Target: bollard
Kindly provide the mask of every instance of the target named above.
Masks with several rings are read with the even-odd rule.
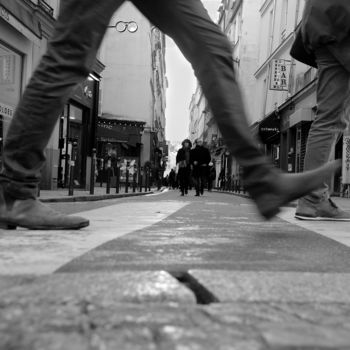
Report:
[[[72,152],[71,159],[69,165],[70,176],[69,183],[69,189],[68,194],[69,196],[73,196],[74,192],[74,173],[76,157],[77,149],[77,145],[78,145],[77,141],[73,141],[72,144]]]
[[[127,161],[126,168],[126,173],[125,188],[125,193],[128,193],[129,183],[129,167],[130,163],[128,162]]]
[[[143,167],[140,167],[139,178],[139,192],[142,192],[143,178]]]
[[[133,181],[133,193],[137,192],[136,191],[137,183],[137,169],[135,164],[134,166]]]
[[[100,187],[103,187],[103,174],[104,164],[104,160],[105,159],[101,158],[100,169]]]
[[[107,161],[107,178],[106,182],[107,180],[106,187],[106,194],[110,194],[111,177],[111,158],[109,157]]]
[[[96,148],[93,148],[92,151],[91,169],[90,176],[90,194],[93,195],[94,193],[95,181],[95,177],[96,159]]]
[[[119,194],[120,186],[120,165],[118,161],[116,169],[116,193]]]
[[[148,188],[149,174],[149,169],[148,166],[145,170],[145,191],[146,193]]]

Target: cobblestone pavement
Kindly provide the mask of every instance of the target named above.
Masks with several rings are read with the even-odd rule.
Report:
[[[206,194],[203,198],[188,197],[181,200],[176,191],[158,195],[123,199],[96,204],[54,204],[64,212],[77,212],[84,210],[84,214],[94,221],[92,227],[81,231],[62,234],[62,241],[58,232],[30,231],[23,230],[0,232],[0,265],[7,266],[0,276],[0,349],[50,350],[169,349],[211,349],[267,350],[274,349],[350,349],[350,249],[345,240],[340,242],[338,233],[347,234],[346,224],[318,227],[316,231],[295,224],[288,210],[280,215],[288,220],[277,219],[271,222],[261,221],[248,199],[218,193]],[[69,248],[69,233],[73,239],[70,254],[60,254]],[[40,264],[53,266],[45,270]],[[143,216],[139,217],[143,206]]]

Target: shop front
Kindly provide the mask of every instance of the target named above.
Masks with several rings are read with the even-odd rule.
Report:
[[[69,186],[70,171],[73,171],[73,176],[74,186],[78,188],[83,188],[87,187],[90,170],[89,157],[91,160],[91,153],[94,146],[97,96],[99,79],[94,75],[90,75],[85,81],[79,84],[66,105],[60,118],[59,127],[59,149],[58,172],[58,186],[63,188]],[[73,162],[74,167],[71,166]]]
[[[111,168],[113,172],[116,172],[116,168],[120,167],[122,171],[121,176],[121,182],[124,179],[123,172],[127,166],[132,167],[134,172],[141,168],[140,159],[142,143],[141,140],[144,128],[145,122],[132,121],[112,119],[100,118],[99,117],[97,125],[97,173],[98,173],[96,181],[101,183],[106,182],[107,176],[107,169]]]
[[[257,127],[258,129],[258,135],[260,140],[263,145],[263,148],[266,155],[273,163],[277,167],[281,167],[280,160],[281,136],[281,128],[280,124],[281,124],[280,116],[278,112],[273,112],[260,122]]]

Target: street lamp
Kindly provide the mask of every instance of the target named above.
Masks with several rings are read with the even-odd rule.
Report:
[[[108,26],[108,28],[115,28],[118,32],[122,33],[126,31],[127,29],[130,33],[134,33],[138,30],[138,26],[136,22],[134,21],[128,21],[130,22],[122,21],[118,21],[115,25],[111,26]]]

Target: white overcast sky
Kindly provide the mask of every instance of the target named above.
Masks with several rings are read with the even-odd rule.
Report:
[[[181,141],[188,136],[189,105],[191,97],[195,90],[196,82],[192,68],[188,62],[184,58],[173,41],[169,38],[167,38],[166,56],[167,76],[169,83],[169,87],[167,91],[166,124],[166,139],[172,141]],[[216,22],[217,20],[217,10],[220,6],[221,0],[202,0],[212,19]]]

